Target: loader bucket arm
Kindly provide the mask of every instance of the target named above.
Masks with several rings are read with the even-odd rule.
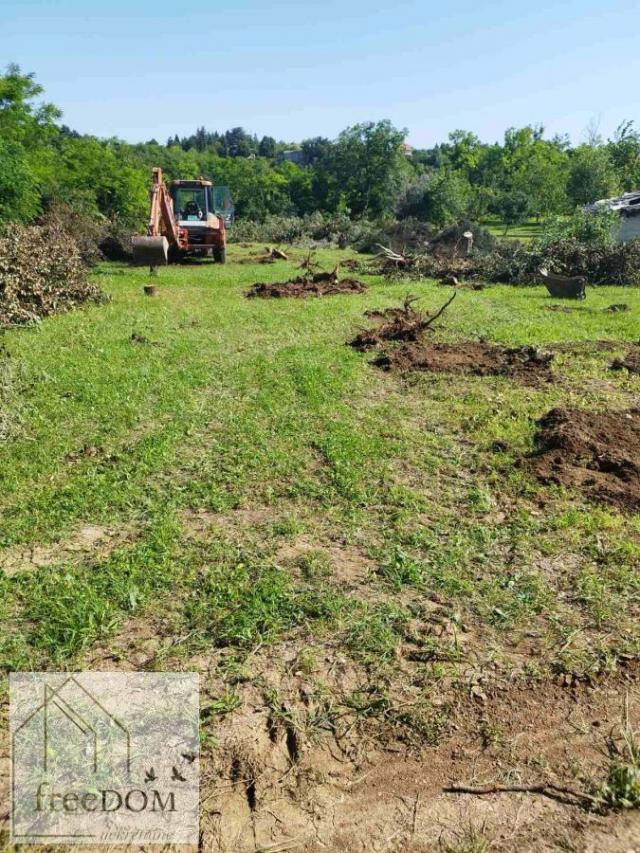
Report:
[[[150,212],[146,236],[136,236],[132,237],[133,254],[135,263],[153,266],[166,264],[168,260],[168,253],[170,245],[176,248],[181,247],[182,239],[181,230],[175,220],[172,200],[162,176],[162,170],[158,167],[154,167],[152,174],[152,185],[150,195]]]

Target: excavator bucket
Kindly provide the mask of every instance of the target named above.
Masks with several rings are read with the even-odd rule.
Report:
[[[166,265],[168,262],[168,250],[169,244],[167,238],[163,236],[158,237],[150,236],[132,236],[133,255],[134,263],[141,265],[155,266]]]

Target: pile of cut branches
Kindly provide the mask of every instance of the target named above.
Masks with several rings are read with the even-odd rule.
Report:
[[[534,243],[528,245],[512,240],[497,239],[481,228],[463,231],[464,224],[447,228],[410,252],[377,244],[380,250],[376,260],[378,273],[395,277],[422,278],[467,281],[519,284],[540,284],[539,268],[545,268],[555,275],[585,277],[590,284],[640,285],[640,239],[622,243],[612,240],[610,234],[604,236],[591,233],[578,222],[564,232],[545,231]]]
[[[106,297],[98,286],[87,281],[87,269],[83,263],[76,245],[63,230],[54,224],[43,226],[25,226],[13,225],[0,239],[0,327],[29,324],[54,313],[68,310],[86,302],[105,302]]]

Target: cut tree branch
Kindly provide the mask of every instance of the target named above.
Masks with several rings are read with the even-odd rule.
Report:
[[[431,317],[430,317],[422,323],[421,328],[424,329],[430,326],[435,320],[439,318],[456,297],[457,293],[455,291],[450,299]]]
[[[443,788],[444,793],[452,793],[476,795],[480,796],[501,793],[524,793],[542,795],[553,799],[557,799],[570,797],[574,799],[600,807],[604,806],[605,802],[600,798],[570,787],[558,785],[550,782],[536,784],[490,785],[478,787],[456,784],[449,785]]]

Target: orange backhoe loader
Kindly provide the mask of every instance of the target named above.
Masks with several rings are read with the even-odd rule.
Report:
[[[132,238],[134,262],[152,267],[180,260],[188,255],[203,257],[210,253],[216,263],[226,263],[226,227],[233,215],[233,204],[227,187],[214,187],[210,180],[173,180],[169,191],[164,181],[161,168],[155,167],[152,171],[152,184],[150,196],[150,214],[146,236],[136,236]]]

